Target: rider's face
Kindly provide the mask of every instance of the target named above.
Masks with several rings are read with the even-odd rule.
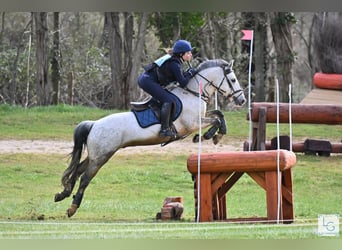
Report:
[[[192,52],[190,51],[186,52],[185,52],[182,57],[183,60],[186,61],[190,61],[192,57]]]

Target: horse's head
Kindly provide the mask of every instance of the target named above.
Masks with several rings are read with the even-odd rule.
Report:
[[[233,70],[233,65],[234,61],[227,62],[219,59],[202,62],[197,68],[198,74],[196,75],[197,81],[201,81],[203,86],[203,94],[209,97],[216,91],[225,96],[233,99],[236,105],[243,105],[246,101],[243,90],[240,85],[238,80]]]
[[[228,96],[232,97],[236,105],[243,105],[246,101],[246,99],[244,95],[244,92],[240,85],[238,80],[233,70],[233,66],[234,60],[230,60],[232,61],[225,66],[223,66],[224,76],[225,74],[225,79],[227,82],[231,91],[231,92]]]

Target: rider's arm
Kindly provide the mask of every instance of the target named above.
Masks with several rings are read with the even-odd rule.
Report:
[[[171,62],[169,65],[169,69],[173,74],[175,78],[175,80],[179,83],[182,88],[186,87],[189,81],[192,76],[189,72],[183,72],[181,65],[182,64],[180,64],[176,62]]]

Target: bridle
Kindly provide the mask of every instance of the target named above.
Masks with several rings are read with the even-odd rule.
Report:
[[[229,86],[232,91],[232,93],[228,95],[228,98],[234,97],[232,98],[236,99],[241,96],[244,92],[245,91],[241,88],[235,91],[232,81],[226,76],[233,72],[232,68],[225,68],[223,65],[222,68],[224,73],[224,77],[228,83]],[[222,85],[223,81],[223,79],[220,84],[220,86]],[[236,81],[236,79],[233,80]]]
[[[233,72],[233,70],[229,67],[225,67],[228,65],[222,65],[219,67],[221,67],[223,71],[223,75],[224,75],[219,85],[217,87],[213,82],[213,81],[208,80],[206,77],[199,73],[197,73],[194,77],[199,86],[200,83],[196,77],[197,76],[199,76],[207,82],[209,84],[206,86],[211,86],[216,89],[217,92],[223,95],[227,92],[221,88],[225,79],[226,79],[227,82],[229,87],[232,91],[233,92],[228,95],[228,98],[234,97],[232,98],[236,99],[244,93],[243,89],[241,89],[235,90],[232,81],[226,76],[229,74]],[[204,101],[208,102],[210,97],[207,90],[204,88],[202,91],[201,96]],[[189,89],[185,89],[194,95],[198,96],[201,94],[199,93]],[[238,94],[237,96],[235,95]]]

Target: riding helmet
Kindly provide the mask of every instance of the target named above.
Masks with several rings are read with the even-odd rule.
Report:
[[[185,40],[177,40],[174,45],[173,48],[173,53],[184,53],[192,50],[193,49],[190,43],[191,42],[189,42]]]

